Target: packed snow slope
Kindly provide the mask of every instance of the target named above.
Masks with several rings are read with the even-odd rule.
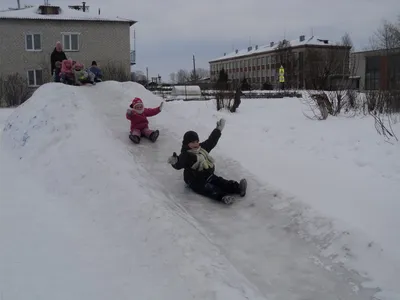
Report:
[[[227,260],[199,229],[196,221],[181,209],[171,193],[160,191],[148,172],[134,161],[123,145],[110,139],[105,125],[93,110],[93,104],[83,91],[74,87],[54,83],[41,86],[29,100],[14,111],[7,121],[1,145],[0,252],[0,299],[91,299],[96,300],[127,299],[265,299]]]
[[[25,299],[35,295],[41,299],[129,299],[133,297],[143,299],[273,299],[277,300],[296,299],[399,299],[399,238],[396,232],[399,224],[398,211],[400,149],[398,145],[386,143],[377,135],[371,119],[332,119],[322,122],[309,121],[303,116],[301,102],[297,99],[252,100],[244,98],[237,113],[217,112],[212,101],[165,103],[163,112],[150,119],[150,125],[162,132],[156,144],[143,140],[142,145],[133,145],[128,138],[129,123],[125,118],[125,111],[133,97],[141,97],[147,107],[159,106],[161,99],[134,83],[103,82],[93,87],[72,87],[53,83],[42,86],[29,101],[14,111],[7,121],[1,146],[0,242],[6,244],[0,250],[0,290],[4,299]],[[165,161],[173,151],[179,151],[184,132],[193,128],[204,140],[222,115],[228,120],[218,146],[212,153],[217,162],[217,172],[234,180],[246,176],[249,182],[248,196],[232,206],[227,207],[195,195],[185,188],[181,173],[171,168]]]

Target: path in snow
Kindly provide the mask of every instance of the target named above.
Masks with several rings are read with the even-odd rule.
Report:
[[[243,177],[248,178],[249,188],[247,197],[230,207],[215,203],[192,193],[184,187],[181,171],[174,170],[166,162],[169,155],[174,151],[180,150],[181,138],[166,128],[159,128],[161,133],[157,143],[153,144],[144,139],[141,145],[133,145],[127,137],[128,122],[124,116],[126,107],[116,98],[118,94],[114,89],[103,89],[100,84],[96,89],[83,90],[91,100],[100,117],[102,116],[109,129],[108,133],[115,142],[125,146],[132,154],[132,168],[136,163],[143,165],[154,178],[154,189],[160,189],[167,194],[173,194],[180,202],[170,206],[178,215],[184,217],[186,212],[193,216],[205,230],[207,234],[238,270],[246,276],[267,298],[277,300],[323,299],[327,300],[340,299],[372,299],[376,290],[362,288],[361,284],[365,279],[354,272],[350,272],[341,266],[319,255],[318,249],[299,236],[297,222],[293,222],[294,216],[274,209],[277,205],[286,205],[290,200],[261,185],[255,177],[240,166],[238,162],[214,155],[217,161],[217,173],[236,179]],[[106,103],[100,99],[110,99]]]

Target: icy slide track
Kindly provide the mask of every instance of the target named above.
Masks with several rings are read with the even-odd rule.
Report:
[[[48,84],[40,88],[30,100],[16,110],[8,120],[1,145],[0,260],[0,291],[1,299],[205,299],[254,299],[295,300],[372,299],[377,290],[361,287],[365,278],[320,255],[315,243],[301,235],[302,228],[301,215],[296,217],[296,207],[279,194],[264,187],[238,163],[216,154],[219,170],[237,178],[245,175],[249,181],[249,195],[230,208],[202,199],[186,190],[182,182],[181,175],[165,163],[168,155],[179,148],[181,136],[153,118],[152,122],[162,131],[157,144],[132,145],[126,135],[128,124],[124,117],[127,101],[134,94],[145,99],[147,106],[158,105],[161,100],[135,83],[104,82],[94,87],[71,87],[58,84]],[[18,187],[11,188],[14,178],[18,178]],[[275,208],[284,205],[292,206],[286,210]],[[183,121],[171,116],[171,122]],[[321,226],[329,226],[329,222],[321,221]]]

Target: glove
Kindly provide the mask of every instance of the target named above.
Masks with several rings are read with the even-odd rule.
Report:
[[[159,108],[161,112],[164,104],[164,102],[161,102],[160,106],[159,107]]]
[[[178,157],[175,151],[172,156],[168,158],[168,163],[172,165],[175,165],[178,161]]]
[[[224,129],[225,123],[226,122],[225,119],[221,118],[218,122],[217,120],[217,126],[216,128],[221,131]]]

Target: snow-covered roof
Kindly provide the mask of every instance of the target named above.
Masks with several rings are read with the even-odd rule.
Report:
[[[249,55],[265,53],[270,52],[277,50],[279,43],[274,42],[267,45],[257,46],[253,46],[249,51],[249,48],[244,49],[235,51],[227,54],[221,57],[214,59],[208,62],[215,62],[223,60],[233,59],[239,57],[249,56]],[[302,39],[299,38],[294,40],[288,41],[292,47],[298,47],[307,45],[324,46],[338,46],[338,43],[334,43],[328,40],[319,38],[315,36],[307,37],[302,35]]]
[[[35,6],[12,10],[0,11],[0,19],[18,19],[41,20],[53,20],[86,21],[115,22],[125,22],[130,23],[131,26],[138,22],[133,20],[117,17],[106,16],[102,14],[100,15],[88,12],[79,11],[75,9],[70,8],[66,6],[55,5],[51,7],[59,7],[59,14],[41,14],[41,9],[45,5],[37,5]]]

